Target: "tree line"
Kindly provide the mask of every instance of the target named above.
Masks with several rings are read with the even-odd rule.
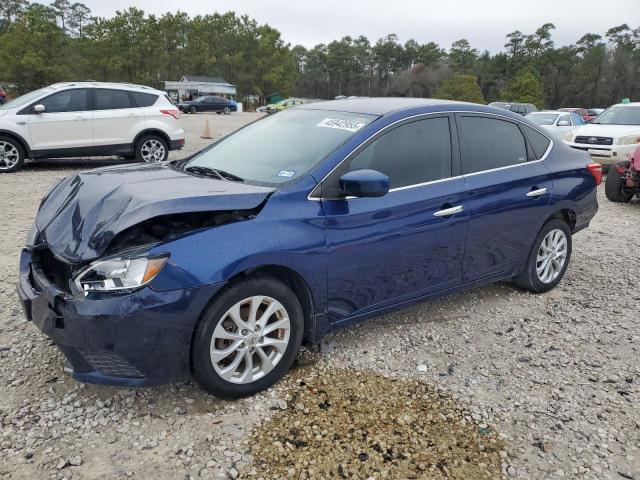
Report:
[[[447,49],[433,42],[421,44],[412,39],[402,42],[396,34],[390,34],[372,43],[364,36],[344,38],[310,48],[286,43],[276,29],[246,16],[232,13],[190,16],[182,12],[148,15],[134,7],[118,12],[110,18],[95,17],[85,5],[64,0],[56,0],[49,5],[20,0],[0,0],[0,84],[8,84],[21,93],[58,81],[87,79],[140,83],[162,88],[162,80],[178,80],[184,74],[221,76],[236,85],[239,96],[258,95],[263,99],[271,93],[326,99],[341,95],[434,97],[483,102],[499,100],[529,102],[547,108],[566,106],[607,106],[623,98],[640,99],[640,29],[624,24],[609,29],[603,36],[593,33],[586,33],[572,45],[556,47],[552,38],[554,24],[546,23],[530,34],[515,30],[506,35],[504,51],[493,54],[475,49],[466,39],[457,40]]]

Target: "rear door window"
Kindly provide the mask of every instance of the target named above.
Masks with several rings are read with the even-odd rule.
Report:
[[[525,163],[527,159],[527,147],[525,139],[518,125],[513,122],[480,116],[471,116],[459,115],[458,120],[459,136],[462,159],[462,168],[463,174],[467,174]]]
[[[74,89],[63,91],[53,94],[37,103],[45,106],[45,113],[59,113],[85,111],[89,110],[88,95],[88,91],[85,89]]]
[[[128,92],[123,90],[99,89],[95,89],[95,110],[101,110],[124,109],[136,107],[132,102]]]
[[[533,151],[533,159],[541,159],[546,152],[551,142],[551,140],[546,136],[533,128],[526,125],[521,125],[521,129],[522,128],[530,144]]]

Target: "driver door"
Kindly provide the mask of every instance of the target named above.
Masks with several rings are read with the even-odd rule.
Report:
[[[32,104],[28,122],[29,133],[35,151],[39,153],[45,152],[49,154],[54,153],[60,150],[88,147],[93,146],[93,113],[90,108],[90,98],[88,89],[70,89],[55,93],[37,102],[45,106],[45,111],[41,113],[36,113]]]
[[[330,322],[342,322],[399,302],[459,285],[461,281],[467,222],[467,192],[464,180],[458,176],[457,145],[452,142],[450,116],[440,115],[403,123],[375,139],[342,164],[322,184],[322,203],[325,213],[328,260],[328,308]],[[340,178],[347,170],[374,169],[390,177],[390,192],[383,197],[343,198],[336,194]]]

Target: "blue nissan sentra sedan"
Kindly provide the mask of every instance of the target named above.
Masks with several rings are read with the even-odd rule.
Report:
[[[18,291],[26,316],[57,344],[68,360],[67,370],[80,382],[140,387],[195,378],[211,394],[232,399],[268,388],[288,371],[302,343],[316,343],[330,331],[425,299],[504,280],[539,294],[559,284],[571,259],[572,235],[587,226],[597,210],[596,187],[601,181],[601,166],[591,163],[587,154],[567,147],[518,114],[486,106],[438,100],[379,98],[331,101],[304,105],[254,122],[187,159],[175,162],[102,168],[70,176],[54,186],[44,198],[21,255]]]

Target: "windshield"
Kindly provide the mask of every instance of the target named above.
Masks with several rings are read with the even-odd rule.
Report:
[[[50,93],[54,91],[54,89],[47,87],[41,89],[33,91],[10,101],[1,106],[0,105],[0,110],[6,110],[15,108],[19,108],[27,104],[43,95]]]
[[[613,106],[601,113],[596,119],[592,121],[593,124],[616,125],[640,125],[640,106]]]
[[[184,167],[205,167],[223,171],[246,180],[273,186],[290,181],[305,174],[331,152],[362,128],[374,120],[376,116],[332,111],[290,109],[264,118],[224,138],[186,163]]]
[[[545,126],[543,125],[549,126],[554,125],[557,118],[559,114],[530,114],[526,116],[526,117],[538,125]]]

